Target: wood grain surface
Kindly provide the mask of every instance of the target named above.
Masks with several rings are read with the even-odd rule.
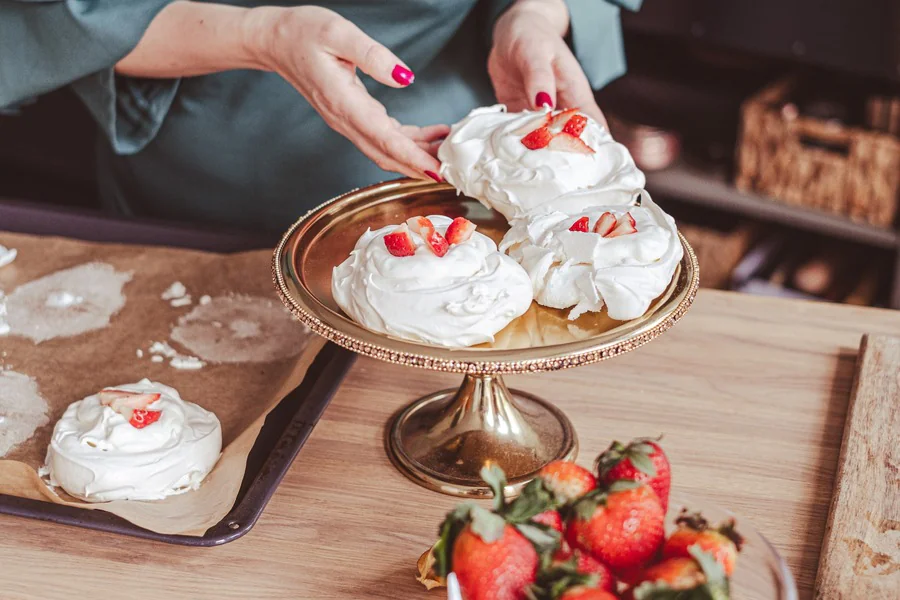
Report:
[[[816,598],[826,600],[861,598],[872,600],[893,600],[900,597],[900,432],[900,338],[882,335],[869,335],[863,339],[854,386],[848,411],[831,510],[825,535],[816,585]]]
[[[733,510],[762,531],[785,557],[797,577],[803,600],[811,597],[836,470],[860,338],[867,331],[900,336],[900,312],[752,297],[702,289],[694,307],[670,332],[635,352],[592,366],[553,373],[507,378],[510,385],[555,401],[574,421],[581,441],[581,463],[586,465],[612,439],[663,432],[674,467],[673,493],[699,497]],[[393,469],[383,450],[383,427],[390,414],[420,395],[459,384],[460,378],[359,359],[256,527],[245,537],[219,548],[203,549],[176,547],[12,517],[0,517],[0,599],[51,600],[93,597],[171,600],[178,598],[253,599],[444,599],[443,592],[426,593],[414,579],[416,558],[432,542],[441,518],[458,500],[418,488]]]

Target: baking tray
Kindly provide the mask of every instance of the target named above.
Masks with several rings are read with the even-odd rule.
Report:
[[[151,532],[103,510],[88,510],[0,494],[0,513],[188,546],[215,546],[227,543],[244,535],[254,526],[274,492],[309,436],[356,357],[354,353],[329,343],[316,356],[301,383],[270,412],[248,457],[246,470],[238,496],[230,512],[201,536],[169,535]],[[65,209],[54,209],[21,203],[0,200],[0,229],[11,232],[64,236],[89,241],[114,242],[187,248],[226,252],[266,248],[271,240],[265,235],[195,229],[179,225],[120,219]]]

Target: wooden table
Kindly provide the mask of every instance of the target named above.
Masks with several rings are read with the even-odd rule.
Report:
[[[766,299],[702,290],[692,311],[672,331],[640,350],[605,363],[562,372],[509,378],[508,383],[557,402],[575,422],[581,442],[581,462],[586,465],[612,439],[663,432],[674,467],[674,492],[707,498],[748,518],[784,554],[797,577],[802,598],[811,598],[860,337],[865,331],[900,335],[900,313],[794,301]],[[442,516],[458,500],[421,489],[393,470],[382,448],[383,427],[390,413],[421,394],[458,384],[459,378],[360,359],[257,525],[247,536],[221,548],[190,549],[9,517],[0,517],[0,596],[4,599],[89,598],[104,589],[109,598],[323,599],[340,598],[392,599],[443,598],[443,592],[426,593],[414,579],[416,557],[432,542]]]

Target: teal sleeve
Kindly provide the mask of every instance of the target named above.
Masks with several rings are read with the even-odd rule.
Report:
[[[177,90],[178,80],[145,80],[114,75],[113,66],[136,46],[151,21],[170,0],[0,0],[0,106],[8,106],[49,91],[69,85],[86,105],[118,153],[131,154],[143,148],[157,132]]]
[[[630,10],[639,10],[642,0],[565,0],[569,9],[570,17],[570,33],[574,52],[586,74],[593,89],[600,89],[626,72],[627,68],[620,16],[620,6]]]
[[[632,10],[638,10],[643,0],[565,0],[570,14],[570,33],[573,51],[583,68],[593,89],[599,89],[627,72],[620,17],[620,7]],[[498,16],[512,4],[515,0],[490,0],[489,13],[491,27]]]

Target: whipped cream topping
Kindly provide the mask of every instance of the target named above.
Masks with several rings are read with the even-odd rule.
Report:
[[[160,398],[148,406],[148,410],[162,411],[158,421],[139,429],[130,424],[128,418],[101,403],[99,394],[92,395],[69,406],[55,427],[41,474],[48,477],[51,485],[61,487],[71,495],[90,502],[121,500],[155,500],[197,489],[218,460],[222,444],[221,426],[216,416],[195,404],[182,400],[177,391],[169,386],[143,379],[137,383],[118,386],[110,389],[143,393],[160,393]]]
[[[570,215],[560,212],[532,216],[515,221],[499,246],[526,269],[533,284],[535,300],[541,305],[562,309],[573,307],[568,319],[573,320],[587,311],[598,312],[606,305],[608,315],[617,321],[638,318],[646,312],[651,302],[667,288],[682,257],[683,252],[674,221],[655,204],[646,192],[642,192],[640,206],[598,206]],[[588,217],[592,226],[603,213],[609,211],[619,218],[628,212],[635,218],[637,233],[605,238],[598,234],[568,231],[574,221],[584,216]]]
[[[8,248],[0,244],[0,267],[2,267],[10,264],[14,261],[17,256],[17,250],[14,248]]]
[[[645,178],[624,146],[614,141],[606,129],[590,118],[580,137],[595,153],[584,154],[543,148],[531,151],[520,140],[531,130],[542,124],[549,110],[507,113],[504,104],[476,109],[452,127],[449,135],[439,148],[438,156],[442,163],[441,175],[461,192],[500,212],[509,220],[534,212],[560,211],[570,213],[581,211],[591,206],[625,204],[630,201],[634,190],[644,188]]]
[[[527,274],[515,261],[498,251],[494,241],[477,231],[465,242],[453,245],[443,257],[436,257],[419,234],[410,232],[417,249],[413,256],[395,257],[388,252],[383,238],[398,227],[391,225],[362,235],[349,257],[333,271],[332,292],[337,304],[355,321],[374,331],[429,344],[451,347],[462,347],[493,341],[495,334],[528,309],[532,299],[532,286]],[[443,235],[452,220],[444,216],[429,216],[436,230]]]

